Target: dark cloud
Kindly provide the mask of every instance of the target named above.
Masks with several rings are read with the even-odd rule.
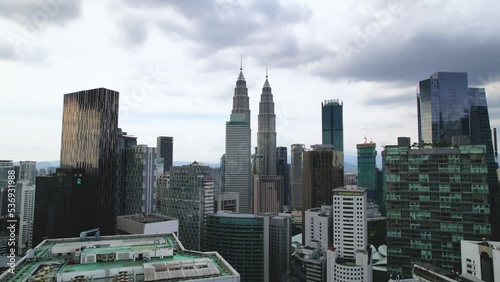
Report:
[[[404,94],[393,96],[386,96],[372,95],[367,98],[365,98],[363,104],[369,106],[399,106],[416,105],[416,94],[414,93],[404,93]]]
[[[0,1],[0,17],[4,17],[9,18],[14,21],[29,28],[41,28],[47,24],[63,24],[79,17],[82,11],[82,0],[48,0],[44,1],[34,0],[21,0],[17,1]]]
[[[242,53],[255,58],[258,62],[263,64],[267,63],[282,67],[299,65],[319,60],[326,55],[326,49],[313,44],[301,45],[293,29],[297,25],[308,21],[312,15],[311,8],[289,1],[285,2],[275,1],[197,1],[193,0],[181,1],[129,1],[125,2],[139,14],[145,10],[152,11],[160,9],[170,9],[184,18],[189,25],[182,24],[175,20],[170,20],[166,17],[155,17],[148,20],[151,25],[156,27],[165,34],[174,35],[195,44],[195,55],[202,57],[211,56],[219,52],[238,49],[242,49]],[[119,26],[124,33],[128,33],[126,37],[128,43],[136,44],[147,39],[147,29],[129,29],[124,25]]]

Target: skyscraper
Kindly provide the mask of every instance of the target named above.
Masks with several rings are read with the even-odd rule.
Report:
[[[128,215],[126,199],[127,197],[125,189],[126,189],[126,185],[129,180],[128,178],[126,165],[131,162],[127,158],[134,156],[126,153],[129,149],[136,145],[137,145],[137,137],[129,135],[124,131],[120,128],[118,128],[117,137],[118,151],[117,155],[116,174],[116,191],[115,191],[117,215]]]
[[[161,136],[157,138],[157,148],[156,146],[157,153],[157,157],[158,159],[163,158],[164,167],[164,171],[168,171],[173,164],[173,137],[169,137]]]
[[[291,200],[290,199],[290,167],[288,163],[287,147],[277,147],[277,152],[276,150],[277,156],[277,175],[279,175],[283,177],[283,182],[284,184],[283,189],[284,201],[284,205],[290,205]]]
[[[240,201],[240,212],[246,213],[250,213],[252,208],[251,189],[251,163],[250,159],[251,153],[251,139],[250,116],[248,90],[246,86],[246,82],[240,66],[240,73],[237,80],[233,100],[233,108],[230,117],[230,121],[226,122],[226,134],[224,172],[224,192],[235,192],[239,193]]]
[[[123,184],[124,184],[124,215],[139,213],[153,213],[156,209],[156,178],[155,174],[156,170],[156,148],[145,145],[134,145],[124,151],[125,156],[124,172],[127,177]]]
[[[115,197],[116,175],[117,143],[119,92],[103,88],[81,91],[64,95],[64,101],[61,146],[61,168],[67,168],[84,169],[88,181],[87,192],[90,198],[87,202],[82,201],[76,204],[81,205],[80,212],[85,214],[89,210],[96,210],[96,216],[91,219],[96,227],[100,228],[103,235],[114,234],[116,222]]]
[[[357,167],[358,171],[357,178],[357,186],[361,187],[366,189],[369,202],[370,201],[376,201],[377,180],[376,159],[377,152],[375,143],[366,143],[361,144],[357,144]]]
[[[460,240],[479,240],[490,237],[491,231],[489,216],[491,212],[488,197],[486,150],[485,145],[459,145],[455,147],[421,149],[398,145],[388,145],[382,153],[385,167],[387,194],[387,263],[389,272],[410,276],[414,264],[432,261],[434,265],[447,270],[457,270],[461,268],[460,253]]]
[[[277,175],[276,130],[276,116],[274,112],[274,105],[272,91],[266,73],[266,79],[262,91],[259,107],[257,141],[257,157],[256,162],[257,170],[254,179],[253,187],[254,191],[254,213],[271,212],[282,212],[284,203],[284,189],[283,176]]]
[[[291,177],[290,175],[291,182],[291,202],[292,208],[298,210],[302,210],[302,178],[303,160],[304,144],[291,144]]]
[[[419,142],[439,144],[451,144],[454,138],[461,138],[463,143],[486,146],[486,161],[488,168],[489,199],[492,209],[491,219],[493,235],[493,240],[500,240],[500,217],[492,215],[500,213],[500,197],[498,179],[496,173],[498,166],[495,156],[495,152],[493,144],[486,97],[484,88],[468,88],[467,72],[436,72],[427,79],[419,82],[417,92]]]
[[[20,197],[15,200],[19,202],[19,236],[18,240],[19,252],[18,254],[22,254],[32,247],[33,233],[34,214],[35,208],[35,182],[32,182],[28,179],[18,181],[16,189],[20,192]]]
[[[28,180],[33,184],[35,183],[37,174],[36,165],[36,161],[20,161],[19,178],[19,180]]]
[[[165,197],[158,199],[164,204],[165,208],[163,214],[169,217],[177,218],[179,221],[179,238],[186,248],[199,251],[203,248],[203,244],[205,228],[205,219],[208,214],[214,213],[214,201],[213,180],[209,166],[202,166],[195,162],[191,165],[179,166],[171,166],[169,183],[164,191],[160,196]]]
[[[319,207],[323,205],[332,205],[333,195],[332,190],[343,185],[344,170],[343,165],[343,153],[333,150],[332,145],[312,145],[312,150],[305,151],[303,155],[302,198],[302,210],[304,211],[311,208]]]
[[[325,100],[322,104],[322,145],[333,145],[335,151],[342,152],[344,151],[343,136],[343,103],[337,99],[332,100]]]

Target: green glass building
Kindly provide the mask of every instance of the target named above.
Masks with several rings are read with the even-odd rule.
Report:
[[[367,192],[367,196],[369,201],[376,201],[377,185],[377,179],[376,158],[377,152],[375,143],[365,143],[363,144],[357,144],[357,167],[358,171],[357,186],[365,188]]]
[[[454,270],[461,269],[460,250],[460,241],[490,239],[491,229],[489,220],[490,206],[488,202],[487,162],[486,145],[462,145],[444,148],[421,148],[404,145],[386,146],[382,153],[384,166],[387,192],[387,258],[388,272],[393,275],[402,274],[410,277],[414,263],[429,263],[446,270]]]

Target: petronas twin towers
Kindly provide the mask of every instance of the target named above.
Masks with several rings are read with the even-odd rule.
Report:
[[[237,80],[233,98],[233,108],[229,120],[226,125],[225,175],[225,192],[239,192],[239,212],[244,213],[277,212],[282,211],[283,201],[283,181],[282,176],[276,176],[276,118],[272,93],[267,74],[263,88],[259,107],[257,141],[257,152],[253,156],[255,160],[253,174],[251,167],[251,139],[249,99],[245,78],[240,66],[240,72]]]

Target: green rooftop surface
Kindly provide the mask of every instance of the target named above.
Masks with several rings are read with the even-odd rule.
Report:
[[[48,240],[42,245],[35,249],[35,259],[29,260],[24,257],[20,263],[16,266],[15,275],[9,275],[1,279],[2,282],[20,282],[24,281],[31,276],[37,274],[34,272],[42,266],[51,265],[56,265],[61,268],[54,273],[62,273],[88,271],[103,269],[108,269],[132,267],[142,266],[144,262],[139,260],[135,261],[131,260],[114,261],[80,264],[68,264],[65,258],[51,257],[51,248],[57,244],[80,242],[78,238],[74,239],[60,239]],[[202,258],[209,258],[219,271],[221,276],[231,275],[230,271],[222,264],[219,261],[215,255],[210,255],[181,250],[172,235],[168,234],[163,237],[165,244],[154,244],[130,246],[101,247],[99,248],[87,248],[82,252],[97,253],[110,253],[118,251],[129,251],[146,250],[154,248],[174,248],[173,256],[161,258],[151,258],[147,263],[153,263],[190,260]],[[102,237],[101,240],[124,240],[125,245],[127,242],[127,237],[123,236],[114,236],[110,238]],[[139,236],[129,236],[128,239],[145,238],[157,237],[157,235],[145,235]]]

